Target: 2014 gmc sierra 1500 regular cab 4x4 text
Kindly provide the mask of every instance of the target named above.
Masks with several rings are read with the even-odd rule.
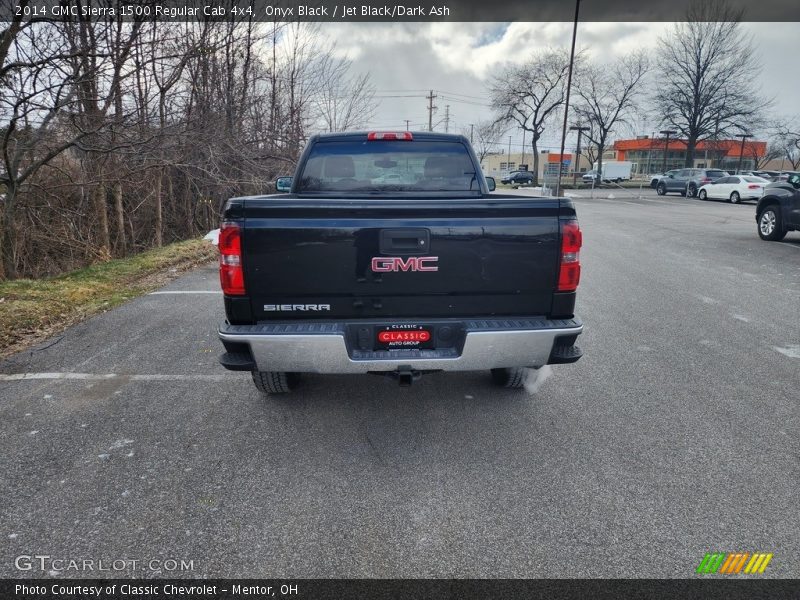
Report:
[[[263,393],[289,392],[300,373],[384,373],[407,385],[424,373],[438,371],[491,370],[495,382],[508,387],[523,387],[528,367],[575,362],[582,355],[575,343],[584,326],[573,314],[580,271],[579,254],[582,238],[572,201],[562,198],[538,198],[493,194],[494,180],[483,176],[472,148],[463,136],[434,133],[330,133],[312,137],[300,158],[294,178],[279,178],[276,189],[291,193],[234,198],[225,204],[219,240],[221,282],[227,319],[218,332],[226,351],[219,360],[227,369],[251,371],[256,387]]]

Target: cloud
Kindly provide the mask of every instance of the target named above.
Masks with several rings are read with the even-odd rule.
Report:
[[[403,125],[405,119],[410,119],[413,127],[427,126],[427,102],[423,97],[428,90],[486,98],[488,83],[493,75],[500,73],[505,64],[522,62],[537,50],[549,47],[569,47],[573,24],[564,22],[510,23],[410,23],[328,23],[320,25],[320,31],[336,42],[336,54],[351,58],[355,72],[369,72],[381,98],[376,124]],[[745,23],[743,28],[753,34],[764,64],[762,80],[765,93],[778,99],[775,112],[782,115],[797,112],[795,99],[800,95],[800,83],[791,77],[798,29],[796,23]],[[668,34],[672,24],[659,22],[588,22],[579,24],[577,45],[596,61],[610,61],[642,48],[654,50],[660,37]],[[439,109],[434,121],[443,120],[445,104],[450,103],[451,124],[458,129],[491,116],[490,108],[463,101],[445,100],[436,99]],[[411,98],[388,98],[399,90],[408,90]]]

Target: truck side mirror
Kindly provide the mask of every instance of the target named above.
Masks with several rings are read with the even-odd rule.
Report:
[[[490,177],[485,177],[489,192],[496,190],[496,182],[494,178],[495,177]]]
[[[275,184],[278,192],[290,192],[292,185],[293,177],[287,176],[278,177]]]

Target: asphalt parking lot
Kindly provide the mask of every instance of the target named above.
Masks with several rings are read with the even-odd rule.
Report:
[[[800,234],[792,233],[780,244],[757,238],[753,204],[734,205],[629,191],[575,199],[584,233],[583,276],[577,309],[587,328],[579,342],[586,355],[577,365],[557,366],[536,395],[496,389],[484,373],[429,375],[408,389],[378,377],[308,376],[296,395],[264,403],[246,374],[226,372],[217,365],[216,325],[223,315],[215,267],[203,267],[150,294],[68,330],[65,334],[0,364],[0,577],[56,575],[97,576],[92,572],[17,571],[15,557],[36,554],[66,559],[193,560],[192,571],[126,570],[123,574],[243,577],[691,577],[706,551],[775,553],[764,576],[800,578],[800,460]]]

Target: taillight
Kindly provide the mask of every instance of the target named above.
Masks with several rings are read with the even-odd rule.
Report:
[[[220,280],[224,295],[244,295],[245,291],[241,252],[241,231],[238,224],[231,222],[224,222],[221,227],[219,237],[218,245],[220,253]]]
[[[701,184],[706,184],[711,182],[713,180],[709,179],[711,178],[705,177],[701,180]]]
[[[368,132],[368,141],[375,141],[379,140],[392,141],[413,141],[413,136],[411,132],[406,131],[404,132]]]
[[[580,277],[580,264],[579,255],[582,244],[582,233],[576,220],[561,221],[561,252],[559,273],[557,291],[562,292],[571,292],[576,290],[578,286]]]
[[[761,187],[760,185],[756,184],[750,184],[749,186],[748,184],[748,189],[760,189]]]

